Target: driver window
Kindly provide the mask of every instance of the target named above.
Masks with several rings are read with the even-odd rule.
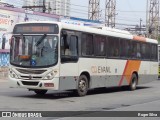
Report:
[[[77,46],[78,42],[78,37],[74,35],[70,35],[67,34],[63,35],[62,34],[61,41],[61,55],[66,56],[78,56],[78,44]]]
[[[64,55],[65,55],[65,51],[68,47],[67,42],[67,35],[65,34],[66,35],[62,35],[61,40],[61,54]]]

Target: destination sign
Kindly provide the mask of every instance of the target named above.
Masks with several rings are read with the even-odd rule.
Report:
[[[26,34],[24,33],[29,34],[58,34],[59,31],[58,26],[59,25],[53,24],[18,24],[20,25],[16,25],[13,31],[13,34]]]

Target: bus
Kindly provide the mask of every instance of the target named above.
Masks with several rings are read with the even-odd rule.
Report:
[[[159,64],[158,77],[159,79],[160,77],[160,45],[158,45],[158,55],[159,59],[158,57]]]
[[[9,73],[10,87],[25,88],[34,92],[39,95],[44,95],[49,90],[58,91],[67,90],[76,92],[78,96],[85,96],[90,89],[99,88],[103,88],[118,86],[127,86],[131,90],[135,90],[138,84],[147,83],[157,79],[158,75],[157,70],[158,72],[158,44],[157,40],[147,38],[133,35],[128,32],[115,29],[111,29],[106,27],[101,27],[97,28],[67,24],[59,22],[48,22],[50,21],[42,22],[38,21],[34,22],[29,22],[16,24],[13,30],[13,35],[10,42],[10,64]]]

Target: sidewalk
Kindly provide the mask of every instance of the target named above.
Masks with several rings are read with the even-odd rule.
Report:
[[[8,81],[8,77],[0,77],[0,82],[7,82]]]
[[[8,77],[8,67],[0,67],[0,82],[5,81],[7,81]]]

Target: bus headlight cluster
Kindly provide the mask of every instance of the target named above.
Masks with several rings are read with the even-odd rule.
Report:
[[[42,79],[46,80],[50,80],[54,78],[54,77],[57,73],[57,71],[53,71],[49,73]]]
[[[11,69],[9,69],[9,75],[13,78],[18,78],[18,75]]]

